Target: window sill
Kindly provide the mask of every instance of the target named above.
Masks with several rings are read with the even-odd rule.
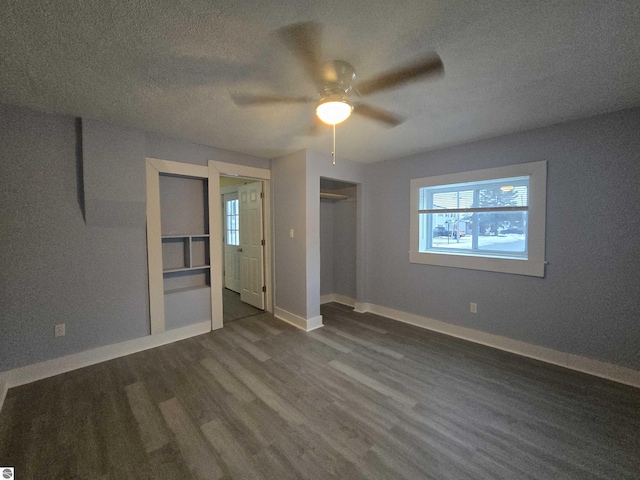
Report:
[[[410,263],[422,264],[467,269],[523,275],[529,276],[544,277],[545,271],[545,260],[508,258],[502,257],[490,257],[475,255],[463,255],[455,253],[445,252],[439,253],[417,252],[409,252],[409,259]]]

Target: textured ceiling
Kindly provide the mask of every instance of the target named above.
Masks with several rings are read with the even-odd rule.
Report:
[[[439,53],[445,65],[444,77],[369,96],[366,102],[406,117],[406,123],[390,129],[362,117],[353,117],[337,127],[337,157],[371,162],[640,105],[640,2],[633,0],[582,0],[552,1],[456,0],[262,1],[222,0],[214,2],[195,0],[80,1],[4,0],[0,3],[0,102],[112,122],[258,156],[273,157],[303,148],[329,152],[331,145],[330,126],[318,138],[303,135],[313,118],[313,104],[240,108],[231,101],[230,94],[314,95],[315,90],[293,57],[272,32],[291,23],[313,20],[324,24],[323,51],[326,60],[343,59],[354,65],[360,80],[405,63],[432,49]]]

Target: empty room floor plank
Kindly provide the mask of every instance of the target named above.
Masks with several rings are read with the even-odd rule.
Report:
[[[326,328],[307,334],[265,313],[239,320],[228,328],[10,389],[0,416],[0,465],[14,465],[21,478],[164,478],[401,479],[591,479],[640,480],[640,390],[368,314],[356,314],[343,305],[327,304],[321,310]]]
[[[137,382],[126,387],[125,389],[132,412],[136,419],[140,433],[141,439],[148,454],[166,445],[170,440],[168,432],[159,412],[153,404],[142,382]]]
[[[205,445],[206,443],[180,404],[177,399],[172,399],[160,404],[160,409],[169,427],[175,436],[186,464],[194,477],[200,480],[216,480],[222,477],[223,473],[212,451]]]

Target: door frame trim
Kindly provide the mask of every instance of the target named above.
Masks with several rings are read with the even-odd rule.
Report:
[[[147,238],[148,275],[149,283],[150,335],[156,335],[165,332],[164,292],[162,258],[161,213],[159,179],[161,173],[194,178],[207,179],[210,185],[210,171],[208,167],[198,165],[152,158],[147,157],[146,160]],[[207,208],[209,212],[209,222],[211,222],[211,210],[217,210],[212,208],[210,199]],[[210,240],[210,258],[213,251],[211,239]]]
[[[263,231],[265,243],[264,250],[264,279],[266,288],[265,301],[265,311],[273,313],[273,300],[274,296],[272,260],[271,197],[271,187],[270,183],[271,177],[269,169],[260,168],[211,160],[208,160],[209,174],[209,199],[219,199],[221,194],[220,190],[220,176],[234,176],[262,181],[263,185]],[[224,279],[222,273],[222,268],[211,268],[212,305],[212,330],[223,327],[223,305],[222,295],[224,284]],[[223,248],[222,215],[221,208],[210,209],[211,218],[210,225],[211,265],[222,265],[223,257]]]

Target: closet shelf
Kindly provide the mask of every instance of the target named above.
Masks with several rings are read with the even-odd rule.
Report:
[[[335,200],[345,200],[349,198],[348,196],[340,194],[325,192],[320,192],[320,198],[322,199]]]

